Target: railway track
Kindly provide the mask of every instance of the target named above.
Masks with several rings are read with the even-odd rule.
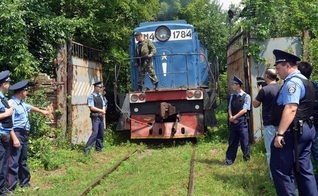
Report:
[[[89,190],[93,188],[99,184],[101,180],[108,176],[110,174],[114,171],[125,161],[136,152],[137,152],[138,148],[137,148],[130,152],[126,155],[112,167],[100,176],[84,189],[78,196],[84,196],[88,194]]]
[[[125,161],[129,159],[132,155],[138,151],[138,148],[137,148],[133,150],[126,155],[113,166],[108,170],[102,174],[102,175],[97,178],[82,191],[81,192],[78,196],[84,196],[88,194],[90,190],[100,184],[101,180],[106,178],[107,176],[113,172]],[[190,164],[189,177],[187,189],[188,193],[186,194],[189,196],[193,196],[194,194],[194,179],[196,156],[196,148],[195,144],[192,148],[192,154]]]
[[[188,194],[186,195],[190,196],[193,196],[194,188],[194,172],[196,157],[196,146],[194,146],[193,149],[192,156],[190,164],[190,172],[189,177],[188,190]]]

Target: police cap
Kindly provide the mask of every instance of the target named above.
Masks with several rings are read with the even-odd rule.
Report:
[[[236,76],[235,75],[232,81],[232,83],[243,85],[243,83],[241,79]]]
[[[134,35],[135,37],[138,36],[142,35],[142,33],[138,31],[137,32],[136,31]]]
[[[21,91],[24,90],[28,89],[27,88],[28,82],[27,80],[23,80],[21,81],[16,83],[9,88],[9,89],[14,91],[15,92]]]
[[[298,60],[299,62],[300,60],[300,58],[292,54],[288,53],[287,52],[275,49],[274,51],[273,49],[273,54],[274,54],[276,59],[275,63],[275,67],[278,63],[285,62],[290,62],[296,64]]]
[[[8,82],[11,81],[9,75],[10,71],[6,70],[1,72],[0,73],[0,83]]]
[[[102,87],[103,85],[102,86],[102,81],[97,81],[99,82],[95,82],[93,85],[98,87]]]

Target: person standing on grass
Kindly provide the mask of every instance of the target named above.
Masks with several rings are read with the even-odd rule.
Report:
[[[266,86],[258,85],[259,91],[256,97],[256,98],[253,99],[252,104],[254,108],[258,108],[262,103],[262,115],[264,131],[264,140],[268,165],[269,168],[270,162],[270,145],[274,138],[276,134],[277,127],[279,123],[279,121],[273,122],[271,122],[271,108],[274,102],[278,92],[280,88],[280,85],[276,82],[277,80],[277,73],[275,69],[270,68],[265,71],[264,78],[266,85]],[[272,180],[272,176],[270,172],[270,177]]]
[[[314,125],[316,130],[316,134],[312,142],[311,152],[312,154],[313,159],[317,167],[318,167],[318,128],[317,130],[318,126],[318,83],[314,81],[310,81],[313,83],[315,90],[315,103],[313,107],[313,109]],[[308,79],[310,79],[313,67],[310,63],[306,62],[300,62],[296,65],[298,66],[298,70]]]
[[[29,113],[32,111],[40,113],[46,116],[50,113],[45,110],[40,109],[24,102],[24,100],[27,96],[28,92],[28,80],[23,80],[11,86],[10,90],[14,91],[12,96],[8,103],[13,105],[15,109],[13,113],[13,130],[21,145],[21,147],[17,148],[14,147],[13,140],[9,144],[9,156],[8,163],[7,188],[9,192],[14,192],[19,180],[19,185],[21,188],[26,187],[32,187],[30,184],[31,175],[27,164],[28,138],[28,134],[30,130]]]
[[[84,149],[84,153],[87,155],[89,153],[91,146],[92,148],[95,142],[95,149],[97,152],[101,152],[103,147],[104,135],[104,117],[106,113],[105,108],[105,104],[104,99],[102,93],[101,95],[103,85],[101,81],[97,81],[99,82],[94,83],[94,89],[93,93],[90,94],[88,98],[88,106],[90,109],[90,116],[92,123],[92,133]]]
[[[20,144],[17,138],[12,130],[13,126],[13,124],[12,115],[14,111],[14,107],[7,102],[4,93],[8,92],[8,90],[10,86],[10,81],[11,81],[9,76],[10,72],[8,70],[0,72],[0,196],[5,196],[7,191],[5,189],[7,173],[8,150],[10,138],[12,139],[15,148],[19,148]]]
[[[232,90],[236,92],[231,95],[228,110],[230,125],[230,133],[228,141],[229,146],[226,152],[226,159],[224,164],[225,166],[232,165],[236,158],[238,146],[240,141],[241,147],[243,154],[243,158],[247,163],[250,159],[250,149],[249,136],[248,129],[247,114],[250,109],[251,99],[250,95],[243,91],[242,88],[243,83],[241,79],[235,76],[234,77],[231,84]]]
[[[274,50],[273,53],[276,58],[275,66],[278,74],[285,82],[278,93],[272,108],[271,119],[279,119],[280,122],[278,127],[276,136],[271,145],[271,150],[270,167],[277,195],[280,196],[297,196],[294,179],[296,179],[298,191],[299,195],[303,195],[318,196],[316,181],[310,157],[311,153],[312,140],[315,136],[315,128],[312,121],[312,113],[315,97],[313,84],[298,70],[297,63],[301,59],[292,54],[279,50]]]

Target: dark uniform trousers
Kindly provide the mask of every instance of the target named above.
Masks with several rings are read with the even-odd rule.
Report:
[[[270,169],[273,177],[274,183],[276,190],[278,196],[296,196],[295,191],[296,193],[294,182],[293,175],[290,173],[295,165],[294,151],[293,132],[288,130],[285,133],[284,141],[285,139],[285,145],[281,148],[276,148],[274,145],[274,139],[271,144],[271,148]],[[294,176],[297,182],[299,192],[299,196],[316,196],[318,195],[315,177],[312,172],[313,168],[312,164],[310,160],[312,141],[315,135],[315,129],[314,125],[311,129],[305,122],[303,129],[303,134],[298,136],[298,142],[299,164],[300,172],[294,172]]]
[[[23,129],[15,128],[14,130],[17,137],[19,141],[21,146],[17,148],[13,146],[13,142],[12,140],[10,141],[8,165],[8,190],[13,191],[16,187],[19,179],[20,183],[20,187],[29,186],[29,184],[31,177],[29,169],[27,165],[27,161],[28,141],[28,133],[27,131]]]
[[[6,195],[5,192],[5,188],[7,177],[7,163],[9,151],[8,150],[8,146],[9,146],[8,142],[5,142],[0,140],[0,188],[0,196],[2,196]]]
[[[93,146],[95,141],[96,141],[96,145],[95,147],[96,151],[101,151],[103,147],[104,129],[104,123],[103,116],[97,116],[95,117],[91,117],[92,123],[92,133],[86,145],[85,149],[88,150],[88,148],[92,147]]]
[[[250,145],[249,147],[248,130],[248,123],[243,119],[245,118],[241,118],[237,124],[231,123],[230,128],[230,133],[228,143],[229,144],[228,148],[226,152],[226,162],[227,164],[231,164],[235,161],[237,153],[239,142],[240,142],[244,160],[249,160],[250,158],[249,151]]]

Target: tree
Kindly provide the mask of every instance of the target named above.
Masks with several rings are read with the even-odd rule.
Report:
[[[180,15],[181,18],[185,18],[189,23],[194,25],[199,33],[199,37],[202,43],[206,45],[208,49],[209,53],[209,60],[212,61],[217,55],[220,60],[220,72],[224,72],[226,69],[226,46],[229,40],[229,26],[228,22],[227,15],[221,8],[217,1],[210,2],[209,0],[198,0],[190,3],[183,9]]]
[[[13,78],[29,78],[39,71],[46,71],[50,70],[50,64],[53,60],[55,53],[55,48],[56,44],[66,42],[64,41],[71,38],[77,24],[77,21],[72,19],[67,19],[62,16],[58,16],[53,12],[51,10],[47,2],[38,0],[15,0],[13,1],[5,0],[0,2],[0,64],[3,69],[9,69],[12,73]]]
[[[314,36],[308,43],[303,43],[304,48],[305,50],[309,44],[309,59],[306,59],[303,55],[302,60],[306,60],[312,63],[314,67],[313,78],[318,72],[318,40],[314,37],[318,35],[318,27],[317,0],[269,0],[265,1],[261,0],[256,0],[252,1],[248,0],[243,0],[242,4],[244,8],[239,12],[240,19],[239,26],[244,28],[245,32],[252,32],[260,40],[275,37],[288,37],[297,36],[302,37],[304,30],[310,30]]]

